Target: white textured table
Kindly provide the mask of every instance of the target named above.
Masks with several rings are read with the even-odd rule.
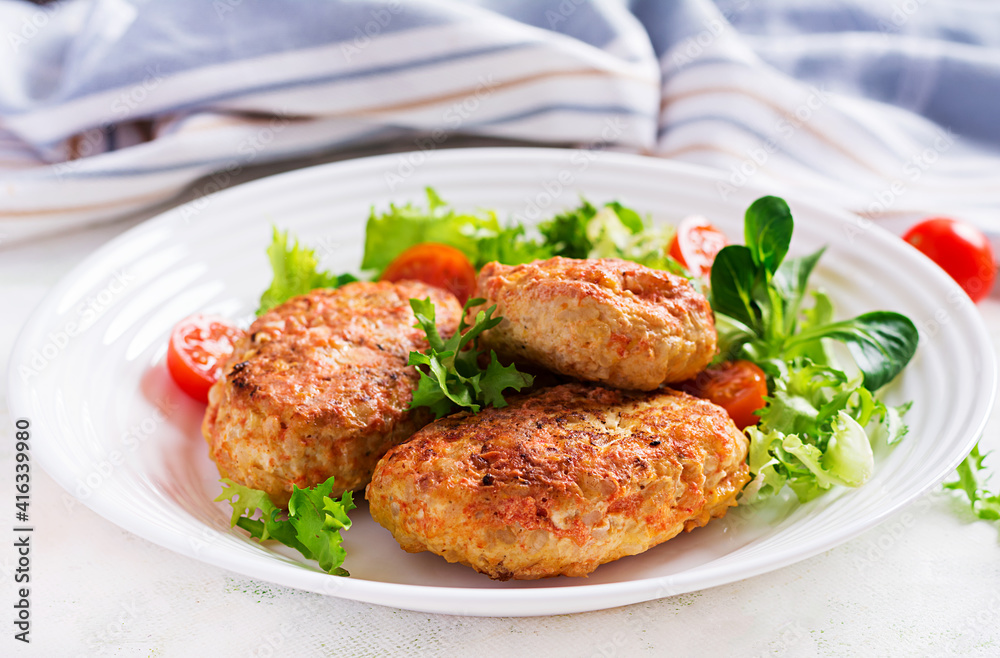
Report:
[[[31,646],[13,640],[16,550],[10,525],[1,530],[0,566],[3,573],[0,655],[77,656],[491,655],[728,655],[739,656],[950,655],[1000,656],[1000,547],[998,525],[977,521],[955,496],[935,491],[876,528],[831,551],[776,572],[718,588],[607,611],[541,618],[463,618],[410,612],[329,598],[251,580],[170,552],[126,532],[82,506],[37,468],[32,482],[33,551],[31,569]],[[41,297],[63,275],[97,246],[134,224],[134,220],[0,250],[0,367],[5,374],[15,335]],[[4,501],[13,501],[14,429],[6,407],[6,377],[0,387],[0,479]],[[1000,296],[980,304],[995,344],[1000,350]],[[994,413],[982,446],[1000,449],[1000,413]]]

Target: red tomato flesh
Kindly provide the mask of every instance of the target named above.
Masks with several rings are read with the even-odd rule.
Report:
[[[234,342],[246,333],[219,316],[194,315],[177,324],[171,334],[167,356],[167,367],[173,379],[182,390],[196,400],[207,403],[209,389],[221,377],[222,366],[234,350]]]
[[[990,244],[985,235],[974,226],[952,219],[939,217],[925,220],[912,227],[904,234],[903,239],[918,249],[942,268],[958,283],[975,303],[989,295],[997,274],[997,264]]]
[[[695,276],[705,277],[709,275],[716,255],[727,245],[728,241],[724,233],[703,217],[697,216],[691,216],[682,220],[678,226],[669,250],[669,255],[683,265]]]
[[[473,266],[463,252],[450,246],[438,243],[422,243],[406,249],[391,262],[379,278],[385,281],[417,280],[447,290],[456,296],[461,304],[465,303],[476,291],[476,272]]]
[[[677,387],[690,394],[710,401],[724,408],[740,430],[752,425],[756,425],[760,418],[753,413],[765,406],[765,397],[768,393],[765,373],[756,365],[750,361],[739,360],[727,362],[708,368],[693,379],[680,383]]]

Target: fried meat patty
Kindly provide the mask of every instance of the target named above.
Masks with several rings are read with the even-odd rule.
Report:
[[[484,346],[494,349],[502,360],[533,363],[572,377],[624,389],[653,390],[662,384],[686,380],[704,369],[717,350],[713,313],[707,301],[685,278],[620,259],[570,259],[559,257],[512,267],[495,262],[484,265],[478,276],[479,296],[487,300],[482,309],[497,304],[496,315],[504,317],[502,323],[482,335]]]
[[[573,383],[510,399],[508,408],[489,408],[475,415],[459,413],[433,422],[415,434],[410,441],[391,449],[378,464],[366,492],[372,516],[409,552],[431,551],[452,562],[461,562],[495,579],[533,579],[558,575],[585,576],[603,563],[642,551],[724,515],[749,477],[746,461],[747,440],[721,407],[668,388],[648,393],[622,391]]]
[[[462,309],[452,294],[416,281],[395,282],[357,282],[335,289],[320,289],[294,298],[262,315],[253,323],[224,368],[224,376],[212,387],[202,429],[220,473],[241,484],[266,491],[277,505],[287,505],[293,486],[309,487],[335,476],[334,495],[365,486],[376,463],[390,446],[400,443],[433,418],[426,409],[406,411],[419,378],[416,368],[407,365],[409,351],[427,349],[423,330],[414,328],[415,318],[407,300],[430,297],[436,308],[438,330],[447,337],[456,331]]]

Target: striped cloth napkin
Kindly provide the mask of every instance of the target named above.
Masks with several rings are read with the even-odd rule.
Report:
[[[170,200],[201,176],[212,175],[202,187],[209,194],[248,166],[388,142],[411,148],[433,148],[454,134],[583,147],[609,144],[615,149],[699,164],[723,171],[722,195],[748,184],[824,200],[895,229],[928,214],[946,214],[974,221],[997,237],[1000,225],[1000,4],[938,0],[789,0],[761,3],[744,0],[476,0],[371,0],[69,0],[40,7],[20,0],[0,0],[0,236],[4,242],[117,217]]]

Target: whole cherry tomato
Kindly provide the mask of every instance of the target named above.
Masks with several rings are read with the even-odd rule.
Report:
[[[912,227],[904,234],[903,238],[931,259],[949,274],[965,291],[974,302],[978,302],[989,294],[997,275],[997,265],[990,243],[984,234],[972,225],[949,218],[938,217],[925,220]]]

